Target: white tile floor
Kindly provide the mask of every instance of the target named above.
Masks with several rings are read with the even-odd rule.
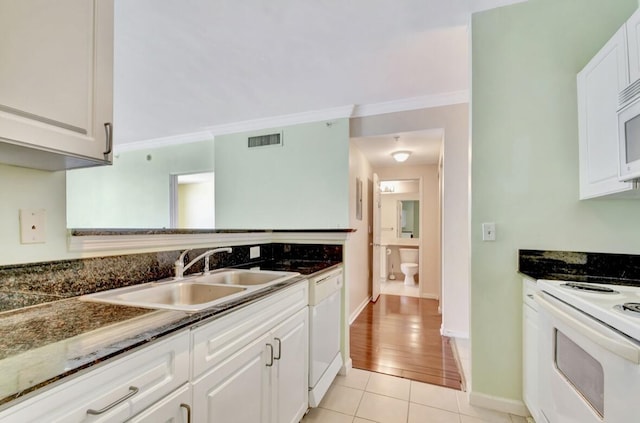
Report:
[[[387,375],[352,368],[348,376],[338,376],[329,390],[318,408],[313,409],[303,418],[302,423],[445,423],[527,423],[525,418],[507,414],[470,405],[467,398],[468,393]]]
[[[419,287],[417,284],[413,286],[408,286],[404,285],[403,279],[398,279],[394,280],[388,280],[380,284],[380,294],[399,295],[415,297],[419,297]]]

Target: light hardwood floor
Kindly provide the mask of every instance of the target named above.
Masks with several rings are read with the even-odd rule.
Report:
[[[461,386],[461,377],[451,347],[452,339],[440,336],[441,317],[437,312],[438,302],[434,300],[392,295],[381,295],[376,303],[370,303],[352,324],[350,330],[350,350],[354,368],[392,375],[460,390]]]

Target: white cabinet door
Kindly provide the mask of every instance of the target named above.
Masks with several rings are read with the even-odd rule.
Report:
[[[628,47],[630,83],[640,79],[640,9],[638,9],[629,19],[626,24]]]
[[[191,412],[191,399],[190,384],[185,385],[163,399],[159,401],[138,415],[127,421],[127,423],[192,423]]]
[[[271,356],[271,347],[267,347],[271,340],[271,335],[267,333],[253,341],[231,356],[193,385],[194,399],[193,421],[200,423],[250,423],[267,422],[269,417],[270,390],[272,361]]]
[[[306,308],[301,310],[281,324],[272,331],[274,350],[274,364],[273,368],[274,374],[272,389],[274,396],[271,423],[296,423],[301,420],[308,407],[308,310]]]
[[[0,0],[0,111],[0,137],[5,141],[4,146],[13,145],[34,147],[43,150],[60,152],[102,161],[111,157],[104,154],[109,148],[107,140],[108,130],[104,124],[112,124],[113,80],[113,0],[62,0],[53,2],[45,0]]]
[[[618,93],[629,83],[625,29],[623,26],[593,58],[577,76],[579,137],[580,185],[580,198],[585,199],[633,191],[633,183],[618,182],[618,123],[617,119]]]

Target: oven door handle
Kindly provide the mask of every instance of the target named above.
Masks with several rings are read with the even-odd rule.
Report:
[[[635,364],[640,364],[640,347],[634,345],[630,342],[616,339],[584,323],[577,318],[562,310],[550,301],[544,297],[542,293],[535,293],[535,301],[546,311],[554,317],[565,324],[588,338],[595,343],[609,351]]]

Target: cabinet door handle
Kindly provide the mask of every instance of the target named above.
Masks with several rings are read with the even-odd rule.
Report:
[[[531,294],[527,294],[526,296],[531,299],[534,299],[534,296]]]
[[[130,392],[121,398],[115,401],[99,410],[89,409],[85,413],[92,415],[98,415],[102,414],[111,409],[117,405],[123,402],[132,397],[139,392],[139,388],[130,385],[129,390]]]
[[[187,423],[191,423],[191,407],[187,404],[182,403],[181,402],[180,407],[186,409],[187,415]]]
[[[268,367],[269,367],[273,366],[274,362],[274,352],[273,347],[271,344],[267,343],[267,347],[269,347],[270,351],[270,362],[265,365]]]
[[[106,150],[103,154],[107,156],[112,153],[113,141],[112,123],[108,122],[104,124],[105,129],[106,141]]]
[[[280,360],[281,358],[281,340],[278,338],[274,338],[275,340],[278,344],[278,355],[273,358],[276,360]]]

